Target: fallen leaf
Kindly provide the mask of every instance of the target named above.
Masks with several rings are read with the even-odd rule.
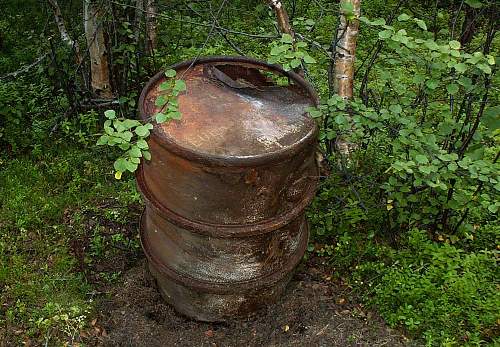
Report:
[[[213,330],[208,330],[204,332],[205,336],[209,337],[213,337],[214,333],[213,334]]]

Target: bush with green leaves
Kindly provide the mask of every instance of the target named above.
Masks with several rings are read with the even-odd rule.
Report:
[[[364,291],[368,301],[375,305],[389,324],[405,327],[412,337],[423,337],[429,345],[477,344],[497,341],[498,295],[498,272],[494,266],[500,229],[493,227],[497,222],[500,186],[499,141],[499,116],[497,60],[492,51],[494,47],[487,33],[482,46],[462,47],[458,41],[447,39],[445,33],[428,33],[425,21],[402,13],[392,25],[383,20],[360,17],[364,31],[375,29],[373,50],[358,67],[359,96],[349,102],[337,95],[324,98],[319,108],[309,110],[321,126],[320,139],[335,172],[323,183],[308,213],[315,241],[311,248],[321,255],[327,255],[340,276],[351,286]],[[335,150],[335,141],[340,138],[355,144],[354,150],[347,158]]]
[[[267,62],[274,64],[280,64],[286,72],[298,68],[304,63],[307,64],[313,64],[317,61],[308,53],[306,49],[308,45],[305,41],[295,41],[290,34],[283,34],[279,41],[274,41],[271,45],[270,55]]]
[[[363,165],[367,154],[376,153],[383,169],[376,178],[384,194],[389,226],[395,229],[408,229],[414,226],[425,227],[449,235],[460,233],[464,237],[470,230],[470,224],[462,224],[469,208],[482,208],[487,215],[496,213],[500,204],[494,197],[500,190],[500,165],[498,161],[498,118],[500,107],[485,104],[491,89],[492,69],[495,65],[495,57],[481,52],[468,53],[461,51],[459,41],[437,42],[425,34],[425,24],[417,25],[423,30],[424,38],[412,37],[405,30],[386,25],[384,20],[370,20],[362,18],[363,22],[384,29],[379,32],[379,38],[388,46],[382,55],[388,63],[376,68],[376,81],[368,86],[376,93],[383,93],[383,98],[373,106],[357,99],[349,103],[335,95],[327,100],[318,110],[310,110],[313,116],[319,118],[324,125],[320,138],[328,143],[343,135],[362,149],[354,154],[351,170],[356,170],[355,165]],[[398,68],[403,65],[412,72],[412,77],[397,74]],[[410,16],[399,16],[400,21],[408,21]]]

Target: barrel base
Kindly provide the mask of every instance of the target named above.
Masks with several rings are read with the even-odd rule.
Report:
[[[179,313],[196,320],[210,322],[218,322],[245,317],[259,309],[273,304],[281,297],[293,275],[296,267],[305,251],[309,234],[307,222],[302,216],[302,223],[299,223],[302,234],[301,241],[293,260],[289,264],[289,269],[253,280],[223,284],[216,282],[212,284],[182,277],[178,277],[172,273],[165,270],[165,264],[159,264],[148,256],[147,270],[149,270],[151,278],[164,299],[168,303]],[[148,248],[142,240],[146,255],[149,255]]]
[[[292,272],[269,288],[257,288],[246,292],[232,293],[222,293],[224,294],[205,292],[184,286],[179,284],[160,275],[153,265],[149,263],[149,268],[152,274],[156,279],[160,293],[165,301],[172,306],[179,313],[195,320],[209,322],[221,322],[234,319],[247,317],[256,310],[273,304],[278,300],[285,290],[288,283],[294,274]]]

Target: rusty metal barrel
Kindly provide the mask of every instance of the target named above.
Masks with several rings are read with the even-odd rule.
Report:
[[[318,128],[307,112],[307,108],[317,104],[317,96],[309,84],[296,73],[283,71],[280,67],[244,57],[207,57],[174,65],[177,75],[186,82],[187,90],[177,97],[182,118],[155,126],[148,141],[152,160],[142,162],[137,173],[137,182],[146,204],[140,231],[142,245],[148,261],[148,266],[164,299],[182,314],[202,321],[221,321],[246,315],[277,300],[283,292],[306,249],[309,233],[304,211],[314,196],[318,178],[318,170],[314,155]],[[166,79],[164,73],[157,73],[144,88],[139,101],[140,116],[145,120],[158,112],[155,101],[160,92],[157,87]],[[288,83],[275,83],[280,80]]]

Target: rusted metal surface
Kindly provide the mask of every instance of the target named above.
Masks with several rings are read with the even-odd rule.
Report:
[[[187,83],[187,91],[178,97],[182,119],[156,126],[148,140],[153,159],[142,164],[137,175],[138,186],[146,201],[146,209],[141,222],[141,240],[151,271],[158,283],[163,296],[180,312],[200,320],[217,321],[247,314],[279,297],[305,251],[309,234],[303,211],[315,193],[318,173],[314,155],[317,126],[307,115],[306,108],[317,103],[316,94],[301,77],[272,65],[241,57],[212,57],[176,65],[177,75]],[[139,107],[142,119],[146,119],[158,111],[154,106],[159,84],[166,78],[160,73],[151,79],[141,95]],[[287,77],[291,83],[285,87],[276,85],[270,77],[270,73]]]

